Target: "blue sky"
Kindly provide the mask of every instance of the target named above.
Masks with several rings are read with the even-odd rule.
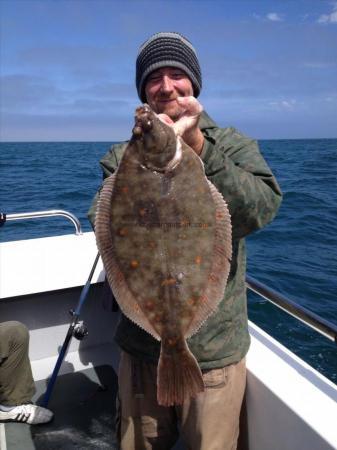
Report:
[[[0,5],[1,11],[1,88],[0,95],[1,111],[0,136],[3,141],[113,141],[130,138],[134,111],[139,102],[134,84],[136,55],[140,44],[152,34],[159,31],[178,31],[190,38],[197,51],[203,72],[203,90],[199,98],[207,111],[220,126],[234,126],[246,134],[256,138],[306,138],[337,137],[337,1],[313,0],[267,0],[205,1],[201,0],[175,1],[56,0],[1,0]]]

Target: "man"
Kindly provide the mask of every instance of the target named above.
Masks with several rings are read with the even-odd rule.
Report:
[[[22,323],[14,321],[0,323],[0,422],[20,422],[32,425],[46,423],[50,421],[53,417],[53,413],[49,410],[35,405],[31,403],[31,399],[35,392],[35,387],[28,355],[29,339],[29,333],[26,327]]]
[[[248,331],[245,279],[246,259],[244,237],[261,228],[273,219],[281,202],[281,192],[273,175],[260,153],[256,142],[247,138],[232,128],[220,129],[204,111],[199,118],[182,136],[184,140],[200,157],[204,164],[206,175],[222,194],[228,204],[232,220],[233,254],[230,273],[224,297],[217,310],[197,333],[188,340],[189,348],[197,359],[203,374],[205,391],[180,406],[166,408],[157,404],[156,395],[156,370],[159,354],[159,343],[123,315],[116,330],[116,340],[122,350],[119,372],[120,432],[121,448],[126,450],[139,449],[171,449],[177,439],[179,429],[188,448],[195,450],[231,450],[236,448],[239,429],[239,417],[246,381],[245,357],[250,343]],[[190,42],[179,33],[158,33],[149,38],[140,48],[136,64],[136,87],[141,101],[147,103],[156,113],[166,115],[168,122],[175,122],[190,112],[186,109],[184,99],[189,96],[198,97],[202,86],[201,70],[195,50]],[[101,161],[105,178],[115,171],[127,144],[122,143],[113,146]],[[93,224],[97,199],[97,195],[88,216]]]

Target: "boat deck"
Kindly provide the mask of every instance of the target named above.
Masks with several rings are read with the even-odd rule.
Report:
[[[70,373],[59,376],[48,407],[54,412],[54,420],[48,424],[31,426],[26,424],[6,423],[4,428],[5,432],[7,450],[28,450],[85,449],[105,449],[113,450],[117,448],[114,430],[115,400],[117,389],[117,377],[112,367],[106,365],[74,373]],[[42,398],[46,388],[46,380],[36,382],[37,392],[33,399],[37,404]]]

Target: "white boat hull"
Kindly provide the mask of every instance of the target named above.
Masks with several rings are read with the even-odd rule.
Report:
[[[77,236],[71,235],[11,242],[0,244],[0,314],[1,320],[20,320],[30,329],[30,355],[35,380],[41,380],[50,376],[69,325],[70,317],[67,311],[76,306],[82,287],[88,277],[97,252],[93,232]],[[248,372],[246,402],[247,414],[246,432],[249,450],[329,450],[337,449],[337,386],[331,382],[255,325],[250,322],[251,347],[247,356],[247,368]],[[105,275],[100,262],[93,277],[91,291],[83,309],[83,317],[89,329],[89,335],[84,341],[73,340],[59,374],[75,372],[102,364],[110,364],[116,371],[118,364],[118,351],[113,339],[118,314],[102,309],[101,286]]]

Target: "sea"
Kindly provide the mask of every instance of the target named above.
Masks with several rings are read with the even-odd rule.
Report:
[[[259,145],[262,153],[277,178],[284,195],[283,202],[275,220],[261,231],[254,233],[247,238],[248,266],[246,273],[337,326],[337,139],[301,139],[295,140],[260,140]],[[91,230],[86,214],[95,193],[101,184],[102,176],[98,161],[110,147],[112,142],[24,142],[16,143],[0,143],[0,212],[10,214],[35,211],[59,209],[67,210],[78,217],[85,232]],[[337,345],[330,341],[255,294],[249,292],[248,305],[249,318],[259,326],[331,380],[337,384]],[[75,233],[73,225],[62,217],[18,221],[7,221],[0,229],[1,242]]]

